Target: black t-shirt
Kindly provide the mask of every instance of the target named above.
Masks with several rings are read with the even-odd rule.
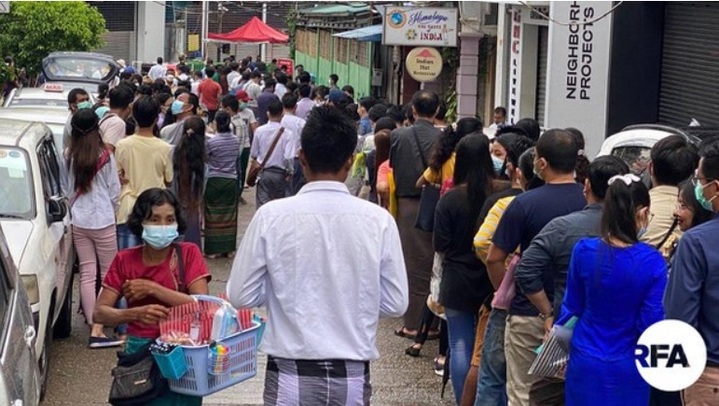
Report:
[[[492,291],[485,266],[476,256],[473,250],[473,241],[476,222],[472,217],[465,187],[455,187],[444,195],[440,200],[436,209],[433,236],[434,248],[436,252],[444,253],[443,270],[440,291],[440,303],[451,309],[476,313],[483,302]]]
[[[519,194],[510,204],[504,213],[491,242],[505,252],[512,253],[519,245],[521,252],[527,249],[532,240],[541,230],[548,223],[553,219],[582,209],[587,204],[583,194],[583,187],[575,182],[565,184],[550,184]],[[510,310],[510,314],[525,316],[536,316],[538,311],[518,288]]]

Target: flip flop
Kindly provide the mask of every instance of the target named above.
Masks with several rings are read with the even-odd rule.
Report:
[[[413,339],[416,337],[416,333],[414,334],[409,334],[406,332],[404,327],[403,327],[398,330],[395,330],[394,333],[397,336],[409,339]]]

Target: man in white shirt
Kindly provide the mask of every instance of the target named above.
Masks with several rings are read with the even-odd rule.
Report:
[[[250,158],[260,164],[266,162],[259,176],[256,187],[256,205],[258,209],[264,204],[272,200],[285,198],[292,172],[294,152],[292,148],[294,133],[280,124],[283,117],[283,105],[279,99],[273,97],[269,100],[267,109],[268,115],[268,123],[257,128],[252,143],[250,153]],[[270,151],[273,143],[281,128],[283,129],[274,149]]]
[[[229,86],[230,84],[230,89],[235,88],[232,85],[234,82],[236,86],[236,84],[239,80],[241,76],[240,72],[239,71],[239,64],[236,62],[232,62],[229,66],[231,70],[226,79],[228,84]]]
[[[493,123],[489,126],[490,130],[494,130],[495,132],[500,129],[509,125],[507,121],[507,113],[506,108],[500,106],[495,108],[493,112]]]
[[[170,110],[175,118],[175,122],[162,128],[160,132],[160,138],[174,146],[178,146],[183,134],[184,126],[184,121],[196,113],[194,106],[191,102],[191,94],[185,90],[184,92],[178,95],[171,105]]]
[[[257,71],[253,71],[250,75],[250,81],[245,90],[248,95],[250,99],[249,106],[256,109],[257,107],[257,98],[263,90],[260,84],[262,74]]]
[[[157,58],[157,63],[150,68],[148,75],[153,81],[161,78],[165,78],[167,70],[163,64],[163,60],[162,56]]]
[[[122,84],[115,87],[109,91],[110,111],[101,118],[99,125],[100,133],[107,149],[113,153],[118,142],[126,136],[126,124],[125,120],[131,115],[131,105],[134,100],[134,91],[129,85]]]
[[[286,85],[288,81],[288,77],[284,73],[278,72],[279,73],[275,74],[275,79],[277,82],[274,93],[281,99],[287,92],[287,90]]]
[[[286,93],[282,98],[284,113],[281,123],[283,127],[291,131],[292,135],[292,139],[290,139],[291,149],[293,160],[292,180],[288,186],[288,196],[294,196],[306,182],[303,174],[301,165],[299,161],[299,152],[301,148],[300,141],[302,132],[306,122],[304,119],[300,118],[295,115],[298,101],[296,96],[291,93]]]
[[[298,89],[300,99],[297,103],[297,108],[295,113],[298,117],[306,120],[310,112],[315,105],[310,97],[311,93],[311,86],[308,84],[301,84]]]
[[[261,348],[268,356],[264,396],[264,404],[315,404],[366,405],[370,403],[371,392],[369,362],[380,358],[376,343],[377,328],[380,317],[396,317],[404,313],[408,303],[407,276],[397,227],[391,215],[379,206],[351,196],[343,183],[352,165],[357,134],[355,126],[341,110],[322,106],[312,111],[302,134],[300,158],[308,183],[296,196],[274,201],[258,209],[247,230],[238,251],[227,286],[228,298],[235,307],[247,308],[266,305],[268,320]]]

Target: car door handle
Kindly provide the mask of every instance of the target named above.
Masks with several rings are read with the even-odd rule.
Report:
[[[32,348],[36,337],[36,332],[34,327],[33,326],[29,326],[26,330],[24,338],[28,347]]]

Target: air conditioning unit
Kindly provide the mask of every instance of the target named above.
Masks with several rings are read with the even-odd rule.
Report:
[[[459,15],[461,27],[461,32],[478,32],[488,36],[497,36],[498,7],[498,3],[486,2],[481,1],[479,2],[459,1]]]

